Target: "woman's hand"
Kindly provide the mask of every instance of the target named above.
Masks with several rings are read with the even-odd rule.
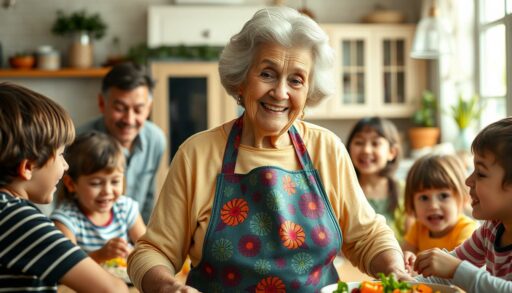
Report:
[[[394,274],[397,280],[404,281],[412,281],[414,280],[406,270],[404,264],[403,255],[397,250],[392,249],[381,252],[373,258],[370,265],[371,273],[373,276],[377,277],[377,273],[384,273],[385,275]]]
[[[100,249],[89,254],[93,259],[100,263],[114,258],[118,257],[126,259],[131,250],[127,241],[122,238],[112,238]]]
[[[163,266],[155,266],[146,272],[142,280],[142,291],[146,293],[159,292],[168,292],[191,293],[198,293],[199,291],[189,286],[180,283],[176,278],[172,276],[171,272]]]
[[[416,255],[413,252],[409,251],[404,251],[404,262],[405,268],[408,273],[412,275],[415,273],[414,268],[414,264],[416,259]]]
[[[414,267],[416,271],[426,277],[433,276],[450,279],[452,279],[455,272],[457,268],[461,262],[461,260],[438,248],[434,248],[422,252],[417,255],[417,258],[414,264]]]

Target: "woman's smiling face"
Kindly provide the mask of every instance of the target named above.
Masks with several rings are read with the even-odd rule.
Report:
[[[303,111],[308,93],[311,78],[313,61],[311,50],[304,48],[288,48],[275,44],[262,44],[255,55],[245,83],[241,85],[240,91],[245,109],[246,120],[251,128],[256,142],[261,139],[278,137],[287,131],[290,126]]]

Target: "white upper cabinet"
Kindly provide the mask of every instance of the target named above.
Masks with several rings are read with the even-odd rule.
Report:
[[[216,6],[194,6],[167,5],[163,6],[150,6],[148,16],[148,45],[151,47],[166,45],[177,45],[198,46],[202,45],[217,46],[225,46],[231,37],[242,29],[245,22],[253,16],[255,12],[264,7],[262,6],[226,6],[222,5]]]
[[[334,77],[336,81],[336,89],[334,95],[317,106],[306,110],[306,119],[357,119],[365,116],[378,115],[382,117],[395,118],[410,117],[417,106],[417,99],[425,89],[426,79],[425,62],[409,58],[409,54],[416,25],[408,24],[398,24],[394,25],[382,24],[322,24],[323,28],[329,36],[335,53],[334,70]]]

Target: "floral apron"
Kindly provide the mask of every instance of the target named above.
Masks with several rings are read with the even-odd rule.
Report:
[[[204,241],[202,259],[198,265],[191,269],[187,280],[187,284],[203,292],[317,292],[324,286],[337,282],[338,276],[333,261],[341,246],[342,238],[340,228],[335,218],[323,188],[317,170],[312,169],[312,162],[301,138],[293,125],[290,129],[289,134],[302,167],[300,171],[287,171],[278,167],[266,166],[255,168],[247,174],[234,174],[243,125],[243,115],[234,123],[227,142],[223,160],[222,173],[218,175],[215,195],[211,217]]]

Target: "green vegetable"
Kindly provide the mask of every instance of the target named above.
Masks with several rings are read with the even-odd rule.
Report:
[[[378,273],[378,275],[383,286],[383,292],[386,293],[391,293],[396,289],[403,290],[407,290],[411,289],[411,285],[405,282],[395,280],[394,276],[392,274],[388,277],[386,276],[382,273]]]
[[[346,283],[342,281],[340,281],[339,283],[338,281],[338,286],[336,290],[332,292],[335,293],[349,293],[348,288],[348,287],[347,283]]]

